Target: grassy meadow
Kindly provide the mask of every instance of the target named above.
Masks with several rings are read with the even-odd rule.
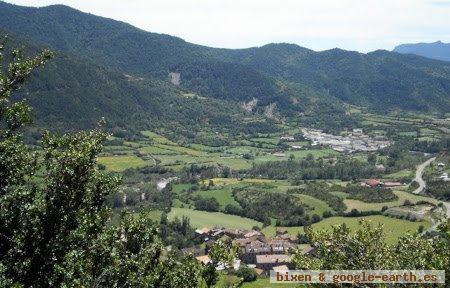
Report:
[[[349,212],[353,209],[356,209],[360,211],[380,211],[385,206],[389,207],[400,206],[404,204],[405,200],[409,200],[413,205],[419,201],[425,201],[429,202],[433,204],[438,204],[439,202],[438,200],[428,197],[417,195],[403,191],[398,190],[393,192],[398,198],[398,200],[389,202],[375,203],[368,203],[357,200],[351,199],[345,199],[344,202],[347,207],[347,212]]]
[[[212,228],[216,226],[219,227],[225,227],[237,229],[250,229],[254,226],[260,226],[261,228],[261,223],[254,220],[233,215],[230,215],[218,212],[213,212],[199,211],[186,208],[172,208],[170,213],[168,214],[168,218],[172,220],[176,217],[180,218],[185,216],[190,218],[190,223],[193,227],[197,228],[201,228],[205,227]]]
[[[398,219],[380,215],[370,215],[372,216],[358,217],[333,217],[325,219],[312,225],[313,230],[330,230],[333,225],[343,224],[345,223],[349,229],[353,231],[359,227],[359,221],[363,219],[369,221],[375,225],[381,224],[383,225],[383,229],[386,235],[386,239],[389,244],[395,244],[398,238],[404,235],[408,232],[416,232],[421,225],[426,228],[430,225],[428,222],[422,221],[413,222],[408,220]],[[302,227],[284,227],[290,234],[304,233],[304,228]],[[272,226],[268,226],[262,230],[265,235],[269,237],[275,235],[276,227]]]

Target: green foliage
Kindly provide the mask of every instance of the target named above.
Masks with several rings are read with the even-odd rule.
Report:
[[[346,192],[349,193],[348,199],[353,199],[358,200],[369,203],[378,203],[389,202],[393,201],[398,200],[398,196],[393,193],[391,189],[383,188],[377,188],[363,187],[359,185],[350,185],[346,188]]]
[[[292,179],[297,182],[301,180],[328,179],[333,179],[348,180],[369,177],[377,173],[374,166],[351,158],[338,158],[336,163],[322,159],[314,159],[312,155],[300,160],[281,161],[267,162],[255,165],[250,171],[251,175],[255,177],[259,177],[281,179]]]
[[[277,219],[280,226],[292,226],[303,225],[306,220],[304,219],[305,213],[304,207],[300,201],[295,196],[282,193],[280,193],[257,191],[250,188],[237,188],[233,190],[233,194],[236,200],[243,209],[233,209],[232,207],[228,207],[228,212],[241,212],[239,215],[257,220],[267,224],[271,223],[270,218]]]
[[[197,244],[201,244],[201,238],[196,237],[195,229],[191,227],[189,218],[185,216],[181,216],[181,220],[176,216],[172,221],[168,221],[167,214],[163,212],[161,215],[160,224],[160,234],[163,241],[165,245],[171,245],[180,249],[185,247],[189,247],[193,246]]]
[[[245,65],[272,76],[282,78],[292,83],[300,84],[316,91],[352,104],[372,107],[382,112],[395,107],[410,110],[436,110],[445,111],[449,110],[448,89],[449,82],[448,73],[450,64],[431,60],[411,55],[402,55],[386,51],[376,51],[366,54],[338,49],[316,52],[291,44],[270,44],[259,48],[247,49],[228,52],[219,51],[222,55],[231,54],[232,60],[238,60]],[[426,95],[433,95],[432,100]],[[420,87],[416,86],[420,82]]]
[[[219,209],[220,205],[216,198],[207,198],[199,197],[194,203],[196,209],[199,210],[217,212]]]
[[[425,190],[426,193],[438,199],[443,199],[441,200],[449,201],[450,199],[450,183],[449,181],[437,180],[426,181],[427,184]]]
[[[23,142],[18,128],[29,122],[29,109],[24,102],[17,104],[9,104],[11,93],[19,88],[34,69],[42,65],[52,56],[48,50],[33,58],[23,58],[19,50],[13,50],[7,69],[0,68],[0,228],[0,285],[17,287],[199,287],[203,282],[201,265],[193,258],[178,259],[171,255],[163,259],[163,247],[158,230],[149,216],[142,213],[138,218],[124,211],[118,225],[108,225],[111,213],[104,203],[108,194],[115,191],[119,182],[119,178],[109,176],[98,170],[96,160],[107,135],[99,130],[56,136],[44,132],[40,151],[33,154]],[[0,44],[0,53],[5,49]]]
[[[255,269],[247,267],[248,266],[241,266],[236,273],[237,276],[243,279],[243,282],[251,282],[256,280],[257,276]]]
[[[214,243],[210,249],[208,254],[211,260],[210,263],[206,264],[204,269],[203,276],[208,287],[213,286],[218,280],[219,276],[216,269],[219,265],[223,265],[224,267],[228,267],[232,266],[234,261],[238,255],[239,247],[230,241],[225,241],[219,240]]]
[[[30,80],[11,100],[15,102],[28,98],[28,103],[33,107],[38,120],[37,124],[55,131],[63,131],[79,129],[90,129],[96,126],[100,119],[105,118],[106,122],[106,127],[117,133],[126,128],[129,134],[136,134],[141,130],[148,130],[165,129],[176,133],[179,138],[194,138],[197,132],[210,128],[226,131],[238,131],[247,133],[258,130],[272,132],[277,130],[271,121],[259,117],[246,121],[247,113],[236,104],[226,101],[209,98],[188,98],[184,96],[186,91],[168,83],[151,77],[135,77],[100,66],[94,62],[89,62],[77,57],[78,53],[68,55],[58,51],[54,60],[50,63],[37,75],[31,75]],[[16,35],[12,35],[9,40],[15,46],[26,46],[25,54],[35,54],[42,49],[41,45],[30,43],[29,38],[23,39]],[[0,37],[7,32],[0,29]]]
[[[418,234],[408,234],[401,237],[396,245],[387,245],[382,226],[374,226],[369,222],[361,221],[358,230],[353,233],[344,225],[335,225],[331,232],[307,230],[307,237],[315,246],[315,252],[311,255],[303,255],[300,251],[294,255],[293,262],[297,269],[353,270],[367,269],[378,270],[401,269],[434,270],[446,270],[447,275],[450,262],[449,248],[450,232],[449,234],[450,221],[447,220],[441,227],[441,234],[437,237],[430,239],[421,238]]]
[[[337,196],[330,193],[330,192],[335,191],[340,189],[334,188],[329,187],[326,183],[309,183],[305,186],[307,187],[292,189],[287,192],[292,193],[297,193],[311,196],[323,201],[329,205],[333,209],[338,212],[343,212],[347,208],[345,204],[341,198]]]

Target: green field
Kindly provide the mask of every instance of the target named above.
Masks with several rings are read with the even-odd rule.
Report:
[[[406,169],[405,170],[401,170],[397,172],[389,174],[383,176],[383,178],[388,179],[401,179],[405,177],[409,177],[413,178],[414,176],[414,172]]]
[[[238,202],[236,202],[232,194],[231,189],[230,187],[224,187],[222,188],[214,189],[203,191],[197,191],[195,194],[205,198],[215,198],[219,203],[222,210],[228,204],[234,205],[239,207],[240,206]]]
[[[412,232],[416,232],[420,225],[422,225],[426,228],[429,227],[429,223],[424,221],[420,222],[414,222],[406,220],[387,217],[380,215],[371,215],[373,216],[357,217],[333,217],[325,219],[312,225],[313,229],[327,230],[331,229],[331,226],[345,223],[349,229],[354,230],[360,226],[358,224],[361,219],[365,219],[376,225],[380,223],[383,224],[386,237],[388,243],[391,244],[395,243],[400,236],[405,235],[408,231]],[[265,235],[269,237],[275,235],[276,227],[272,226],[268,226],[262,230]],[[303,227],[283,227],[291,234],[303,233],[304,229]]]
[[[399,206],[404,204],[405,200],[409,200],[411,203],[415,203],[419,201],[427,201],[434,204],[438,204],[439,201],[433,198],[416,195],[406,192],[397,190],[393,192],[398,196],[398,200],[390,202],[376,203],[368,203],[357,200],[349,199],[345,199],[344,202],[347,206],[347,212],[351,211],[352,209],[356,209],[360,211],[380,211],[383,206],[391,207],[395,206]]]
[[[332,211],[333,209],[326,203],[314,197],[308,195],[300,194],[296,194],[304,204],[309,205],[307,206],[315,208],[311,210],[307,210],[307,213],[313,215],[311,214],[316,214],[320,216],[322,215],[324,211]]]
[[[349,229],[354,230],[359,227],[358,223],[360,219],[365,219],[371,221],[374,225],[383,224],[384,230],[386,234],[386,239],[388,243],[392,244],[396,242],[399,237],[404,235],[408,232],[416,232],[422,224],[425,228],[429,227],[429,222],[413,222],[405,220],[393,218],[388,217],[380,215],[372,215],[374,216],[358,217],[354,218],[346,217],[334,217],[328,218],[324,220],[313,225],[313,229],[322,229],[329,230],[331,225],[335,225],[345,223]]]
[[[178,154],[174,151],[162,148],[155,146],[146,146],[141,148],[140,147],[139,151],[144,154],[148,154],[165,155],[174,155]]]
[[[212,180],[217,189],[220,186],[229,188],[232,192],[231,188],[251,186],[253,189],[264,192],[286,192],[288,189],[296,187],[290,185],[288,181],[284,180],[259,179],[246,178],[242,179],[230,178],[213,178]],[[207,184],[209,180],[203,182],[198,184]]]
[[[163,144],[173,145],[177,145],[177,144],[171,141],[165,137],[150,131],[142,131],[141,134],[158,143]]]
[[[174,192],[176,194],[182,191],[182,190],[186,190],[190,188],[193,185],[191,184],[173,184],[172,187],[172,192]]]
[[[226,185],[245,184],[261,184],[268,183],[273,184],[271,183],[283,182],[281,181],[274,180],[268,179],[258,179],[246,178],[242,179],[232,178],[212,178],[211,180],[213,181],[216,186],[221,185]]]
[[[285,154],[283,157],[279,157],[274,155],[270,153],[263,155],[255,157],[254,162],[257,163],[265,162],[270,161],[277,161],[288,160],[291,155],[292,155],[297,159],[305,158],[306,157],[310,154],[317,158],[326,156],[330,156],[339,154],[339,153],[331,149],[318,149],[316,150],[309,150],[287,151],[283,153]]]
[[[137,141],[124,141],[122,146],[106,146],[105,151],[109,154],[102,160],[109,171],[119,172],[129,168],[144,166],[145,165],[135,158],[133,160],[133,153],[142,155],[145,160],[150,160],[147,165],[161,165],[174,170],[178,171],[187,165],[195,164],[214,165],[221,165],[226,166],[234,170],[242,170],[251,168],[253,163],[260,163],[268,161],[275,161],[286,160],[293,156],[297,159],[303,158],[310,154],[316,157],[321,157],[339,154],[331,149],[319,149],[291,151],[285,148],[284,157],[278,157],[273,154],[279,150],[278,144],[280,135],[265,135],[258,138],[244,139],[237,141],[230,141],[228,145],[215,147],[198,144],[186,144],[180,145],[157,133],[150,131],[142,131],[141,134],[144,137]],[[106,159],[112,155],[121,156],[128,156],[131,158],[117,158],[118,162],[115,166],[111,159]],[[205,136],[210,137],[211,135],[205,132]],[[307,142],[302,142],[303,145],[307,145]],[[243,157],[250,154],[250,157]]]
[[[151,162],[146,163],[145,161],[138,157],[133,155],[119,155],[115,156],[102,156],[98,157],[98,163],[101,164],[105,165],[108,170],[110,171],[117,172],[121,172],[128,168],[132,168],[141,167],[145,166],[151,163]]]
[[[168,214],[168,218],[172,220],[176,217],[180,218],[183,216],[189,217],[191,225],[196,228],[201,228],[206,227],[211,228],[216,226],[220,227],[224,227],[238,229],[244,229],[242,230],[250,229],[254,226],[261,226],[261,223],[254,220],[233,215],[230,215],[218,212],[212,212],[200,211],[184,208],[172,208],[170,213]]]

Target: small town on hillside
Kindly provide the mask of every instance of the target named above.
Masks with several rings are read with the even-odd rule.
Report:
[[[207,253],[210,246],[217,240],[226,241],[231,241],[239,247],[239,254],[232,267],[237,270],[243,264],[254,269],[258,275],[269,275],[270,270],[279,271],[287,270],[291,267],[291,254],[299,249],[305,254],[311,253],[314,249],[310,244],[301,244],[301,239],[296,235],[288,234],[285,228],[277,228],[275,237],[267,238],[262,232],[255,230],[246,230],[219,228],[210,229],[204,228],[195,230],[196,235],[203,240],[204,245],[195,246],[182,249],[181,252],[185,255],[191,255],[204,264],[208,263],[211,261]],[[222,270],[226,268],[224,265],[219,265],[218,270]]]

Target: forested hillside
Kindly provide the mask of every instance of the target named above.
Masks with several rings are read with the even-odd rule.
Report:
[[[251,120],[244,120],[248,113],[234,102],[202,97],[192,94],[169,83],[149,77],[144,78],[132,76],[115,71],[111,71],[95,63],[59,52],[55,55],[55,59],[38,73],[33,75],[27,85],[17,93],[14,100],[26,98],[34,109],[34,114],[39,121],[38,126],[50,126],[53,130],[88,129],[94,127],[104,117],[109,128],[116,129],[126,128],[132,131],[138,131],[146,129],[169,129],[178,133],[188,135],[200,130],[215,129],[223,131],[233,130],[236,134],[243,131],[261,130],[274,131],[275,127],[268,119],[255,117]],[[43,49],[40,45],[33,44],[4,31],[0,35],[8,34],[8,47],[27,47],[25,54],[31,54]]]
[[[338,49],[334,49],[321,52],[315,52],[296,45],[288,44],[270,44],[262,47],[238,50],[219,50],[217,54],[225,59],[242,63],[266,74],[305,86],[323,95],[332,96],[349,103],[372,107],[380,111],[384,111],[397,108],[420,111],[434,110],[438,105],[443,111],[450,109],[450,64],[411,55],[403,55],[386,51],[377,51],[366,54]]]
[[[224,63],[218,59],[207,56],[209,48],[188,43],[181,39],[167,35],[149,33],[124,23],[80,12],[76,10],[65,6],[59,5],[42,8],[28,8],[11,5],[3,2],[0,5],[0,26],[11,32],[20,34],[39,43],[47,44],[57,51],[62,51],[81,56],[100,64],[126,73],[144,76],[152,76],[167,81],[169,72],[180,72],[182,86],[203,94],[214,97],[228,99],[250,100],[254,97],[261,98],[273,98],[280,96],[281,92],[274,80],[240,64]]]
[[[364,54],[336,49],[321,52],[317,52],[291,44],[270,44],[262,47],[236,50],[211,48],[188,43],[179,38],[143,31],[128,24],[84,13],[68,7],[59,5],[40,8],[27,8],[0,2],[0,26],[14,33],[18,33],[36,42],[48,44],[54,49],[86,58],[103,66],[133,75],[151,76],[167,82],[169,72],[179,72],[181,77],[180,85],[204,96],[246,102],[254,98],[259,100],[255,110],[264,111],[270,103],[277,103],[277,111],[283,113],[302,110],[304,106],[298,106],[299,99],[321,98],[336,105],[341,100],[352,104],[368,106],[379,111],[398,109],[421,111],[448,111],[450,107],[450,64],[420,57],[383,51]]]

